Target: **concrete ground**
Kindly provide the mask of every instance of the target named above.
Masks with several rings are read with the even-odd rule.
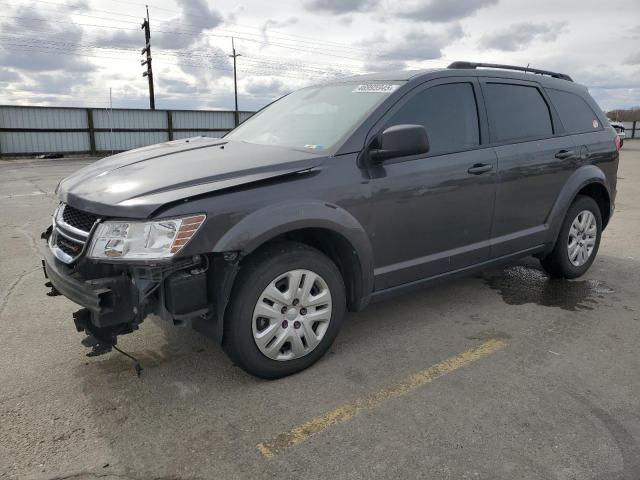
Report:
[[[617,211],[603,238],[598,258],[586,276],[577,281],[550,281],[532,259],[387,301],[350,316],[329,354],[309,371],[278,381],[266,382],[248,376],[232,364],[215,344],[188,329],[175,329],[149,319],[136,334],[122,337],[120,347],[140,358],[145,371],[136,378],[130,360],[117,353],[87,359],[70,317],[77,307],[63,297],[47,298],[40,266],[41,232],[48,224],[56,202],[52,193],[59,179],[86,164],[87,160],[21,160],[0,162],[0,478],[73,479],[361,478],[638,480],[640,474],[640,142],[627,141],[621,154]]]

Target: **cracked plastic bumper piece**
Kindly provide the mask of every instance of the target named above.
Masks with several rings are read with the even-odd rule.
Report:
[[[124,274],[115,276],[88,280],[77,278],[74,274],[73,270],[55,258],[48,249],[45,248],[43,266],[45,275],[55,290],[69,299],[87,309],[90,314],[90,323],[99,328],[109,327],[120,324],[134,322],[136,318],[135,308],[137,303],[137,292],[128,275]]]

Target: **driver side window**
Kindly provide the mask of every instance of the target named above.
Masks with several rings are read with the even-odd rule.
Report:
[[[387,126],[402,124],[413,124],[425,126],[430,144],[429,155],[448,153],[465,150],[478,146],[480,142],[478,114],[474,91],[471,83],[455,83],[434,86],[414,96],[393,115]]]

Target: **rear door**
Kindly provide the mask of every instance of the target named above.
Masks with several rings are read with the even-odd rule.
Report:
[[[588,162],[592,159],[598,159],[602,155],[608,156],[611,151],[610,137],[604,130],[607,125],[602,125],[594,110],[581,95],[569,91],[547,88],[545,90],[557,112],[567,135],[571,135],[574,143],[579,150],[581,163]]]
[[[481,80],[488,119],[491,140],[498,158],[498,179],[494,220],[491,235],[491,257],[495,258],[523,251],[543,244],[547,227],[545,223],[557,196],[568,177],[574,169],[579,153],[572,139],[565,135],[557,116],[542,88],[536,82],[487,78]]]
[[[492,147],[483,147],[479,114],[479,86],[475,78],[459,78],[435,81],[417,88],[406,96],[377,124],[373,133],[378,133],[391,125],[416,124],[425,126],[430,142],[430,151],[426,154],[389,160],[369,168],[372,187],[373,244],[375,259],[375,289],[383,289],[462,268],[488,260],[489,256],[489,240],[495,192],[496,157]]]

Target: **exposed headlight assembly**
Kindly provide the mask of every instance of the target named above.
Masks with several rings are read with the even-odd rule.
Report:
[[[195,234],[205,220],[205,214],[186,217],[147,222],[106,221],[98,225],[94,233],[88,257],[95,259],[103,259],[154,260],[170,258],[180,251]]]

